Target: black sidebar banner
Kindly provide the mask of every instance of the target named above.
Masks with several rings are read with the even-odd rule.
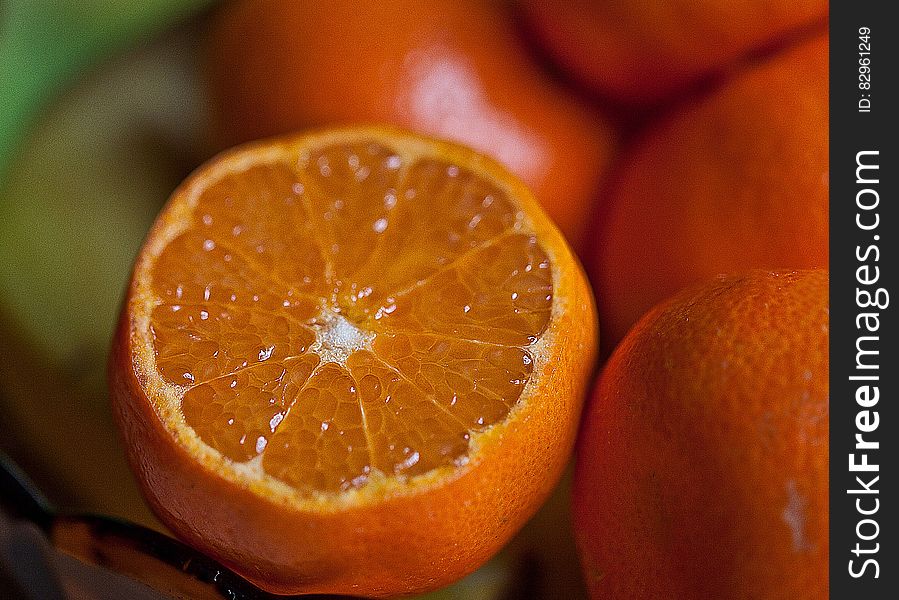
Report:
[[[831,0],[830,39],[830,260],[831,264],[830,365],[830,577],[832,598],[874,600],[899,598],[899,497],[895,490],[899,475],[899,327],[899,262],[896,251],[899,226],[895,205],[899,202],[899,94],[899,26],[893,2]]]

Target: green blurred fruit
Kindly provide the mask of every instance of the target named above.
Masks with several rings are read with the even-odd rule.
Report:
[[[58,0],[50,4],[31,0],[8,0],[0,4],[0,104],[4,109],[0,122],[0,180],[18,147],[21,136],[41,106],[78,72],[115,49],[149,37],[171,24],[208,6],[212,0],[143,0],[139,2],[121,2],[117,0]]]
[[[4,366],[0,382],[3,448],[26,467],[51,498],[68,508],[101,512],[155,525],[143,503],[124,461],[108,405],[105,378],[106,355],[120,301],[133,258],[161,204],[197,160],[188,158],[201,129],[202,105],[194,78],[192,34],[183,30],[116,60],[86,78],[48,107],[39,123],[29,133],[0,190],[0,353]]]

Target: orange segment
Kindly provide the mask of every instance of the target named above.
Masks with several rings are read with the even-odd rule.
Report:
[[[145,489],[161,518],[183,536],[275,592],[328,591],[358,594],[361,574],[378,582],[371,594],[407,592],[445,582],[475,568],[534,511],[554,482],[571,445],[580,399],[595,349],[595,319],[588,289],[570,251],[523,186],[494,163],[460,147],[388,130],[353,129],[256,144],[215,159],[179,188],[155,226],[136,264],[112,369],[117,409],[139,473],[161,473],[145,479]],[[484,492],[507,494],[484,507],[483,533],[461,541],[445,530],[459,526],[443,495],[452,492],[462,501],[484,503]],[[432,548],[407,548],[414,560],[390,539],[411,535],[414,515],[434,514]],[[365,522],[354,531],[333,530],[329,543],[307,538],[335,514]],[[372,567],[341,570],[339,554],[365,537]],[[295,555],[312,545],[334,572],[309,573]],[[458,545],[436,575],[430,571],[443,543]],[[235,520],[256,522],[251,533],[209,528]],[[411,514],[384,517],[402,497],[416,508]],[[273,529],[268,514],[287,510],[281,527]],[[383,528],[381,543],[365,533]],[[542,463],[536,476],[528,469]]]
[[[532,235],[509,235],[492,245],[472,251],[450,267],[440,271],[407,292],[392,298],[374,315],[380,326],[388,330],[421,331],[497,344],[524,346],[534,343],[548,324],[552,306],[552,286],[549,260]]]
[[[352,274],[372,256],[397,202],[397,191],[406,166],[400,156],[390,149],[376,143],[338,145],[317,149],[301,159],[303,163],[293,176],[302,182],[296,187],[307,191],[303,196],[309,222],[315,224],[318,242],[331,267],[330,279],[341,281]]]
[[[517,223],[518,216],[506,197],[488,181],[455,165],[426,159],[413,164],[397,193],[389,189],[384,195],[393,208],[382,220],[373,222],[373,228],[384,233],[372,259],[360,267],[350,283],[348,300],[369,311],[379,309],[389,294],[405,290],[507,231]]]
[[[263,456],[263,466],[265,471],[298,489],[311,489],[329,491],[365,483],[371,470],[372,454],[368,445],[364,418],[358,399],[356,383],[344,367],[328,361],[310,379],[297,396],[281,428],[272,436],[271,447]]]
[[[227,457],[238,462],[246,461],[260,454],[266,449],[269,439],[277,430],[299,393],[303,389],[320,360],[315,354],[296,358],[290,358],[281,363],[268,363],[252,366],[192,387],[185,392],[180,406],[186,421],[206,443],[215,448]]]
[[[458,461],[464,462],[469,436],[462,423],[397,371],[382,362],[372,352],[362,351],[351,356],[348,362],[351,373],[360,384],[360,399],[370,444],[373,466],[383,473],[395,475],[414,475]]]
[[[451,414],[469,430],[482,430],[502,419],[518,399],[532,371],[533,358],[525,349],[497,346],[431,335],[394,334],[379,336],[372,345],[383,360],[416,386],[421,393],[433,398],[438,405]]]
[[[193,212],[194,227],[188,232],[201,238],[203,252],[214,252],[210,256],[194,251],[195,267],[204,264],[221,266],[230,274],[235,273],[269,285],[272,291],[317,294],[325,293],[324,261],[315,240],[315,223],[309,220],[303,205],[305,196],[290,164],[274,162],[252,166],[238,173],[226,175],[202,193]],[[303,260],[297,261],[282,260],[290,253],[302,254]],[[245,268],[231,268],[225,263],[236,259]],[[184,259],[185,253],[168,250],[177,259]],[[223,262],[208,260],[219,255]],[[169,271],[161,267],[158,272],[163,275]],[[247,297],[238,300],[246,303]]]

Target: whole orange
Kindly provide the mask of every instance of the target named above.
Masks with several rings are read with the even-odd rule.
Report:
[[[212,24],[206,62],[215,117],[214,129],[222,147],[257,138],[313,126],[355,123],[388,123],[435,136],[462,142],[501,161],[529,185],[576,251],[582,247],[602,173],[611,153],[613,135],[608,125],[534,64],[502,5],[491,0],[358,2],[349,0],[239,0],[227,4]]]
[[[686,286],[721,274],[756,268],[826,268],[828,260],[828,42],[822,35],[742,73],[713,93],[690,104],[647,133],[621,160],[604,217],[599,220],[593,249],[591,275],[597,289],[616,292],[599,295],[601,323],[607,350],[623,337],[629,327],[650,307]]]
[[[747,0],[711,1],[679,0],[664,2],[645,0],[523,0],[524,13],[529,24],[550,54],[572,75],[599,93],[627,104],[649,105],[685,90],[698,81],[724,71],[747,55],[774,45],[784,44],[810,27],[824,24],[828,14],[828,0]]]
[[[721,600],[735,598],[800,600],[828,598],[828,272],[814,271],[752,272],[746,275],[722,277],[682,293],[654,309],[635,326],[608,361],[585,416],[578,442],[573,499],[576,534],[588,585],[594,598]]]

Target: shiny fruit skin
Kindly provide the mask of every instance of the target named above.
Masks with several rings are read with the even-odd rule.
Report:
[[[490,0],[469,0],[457,3],[400,1],[384,2],[257,0],[230,2],[215,19],[210,32],[206,64],[215,119],[213,127],[220,147],[313,126],[356,123],[385,123],[464,143],[501,161],[526,182],[577,252],[583,248],[603,172],[612,152],[613,134],[609,125],[557,83],[532,59],[502,5]]]
[[[828,272],[817,270],[726,276],[686,291],[653,310],[631,331],[608,361],[585,415],[578,442],[573,502],[576,533],[586,579],[594,599],[825,599],[828,591]]]

